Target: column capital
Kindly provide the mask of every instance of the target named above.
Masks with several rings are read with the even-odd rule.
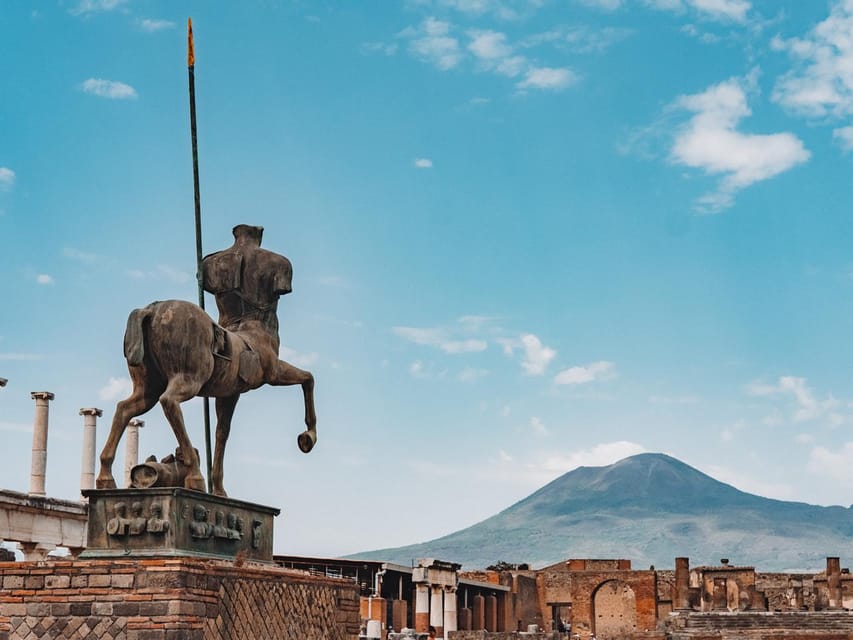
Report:
[[[455,585],[445,585],[444,589],[445,593],[452,594],[457,592],[457,586]]]
[[[103,416],[103,410],[96,408],[81,408],[79,411],[79,415],[84,416],[89,415],[93,415],[99,417]]]
[[[137,418],[133,418],[135,419],[131,419],[128,423],[128,426],[141,428],[144,427],[145,423],[144,421]]]
[[[35,391],[31,393],[31,398],[35,400],[45,400],[50,401],[55,398],[55,394],[51,392],[45,391]]]

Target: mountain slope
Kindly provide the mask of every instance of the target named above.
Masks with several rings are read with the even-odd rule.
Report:
[[[688,556],[693,564],[711,564],[726,556],[735,564],[756,566],[757,570],[822,569],[827,555],[853,559],[853,509],[772,500],[743,492],[716,480],[675,459],[662,454],[640,454],[605,467],[581,467],[566,474],[493,517],[442,538],[410,546],[359,553],[352,558],[388,560],[407,566],[414,558],[433,557],[461,563],[467,569],[482,568],[500,560],[529,563],[537,568],[570,558],[628,558],[637,569],[653,564],[661,568],[674,566],[675,556]]]

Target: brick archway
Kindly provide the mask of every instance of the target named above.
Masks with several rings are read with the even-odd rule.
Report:
[[[607,640],[624,637],[637,630],[637,615],[636,596],[632,587],[621,581],[613,579],[603,582],[595,589],[592,599],[592,629],[599,640]]]

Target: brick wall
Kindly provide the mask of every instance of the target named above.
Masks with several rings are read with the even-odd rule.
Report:
[[[359,631],[358,598],[354,582],[331,578],[319,578],[290,570],[259,565],[235,566],[229,562],[183,558],[179,559],[56,561],[46,562],[0,563],[0,640],[34,640],[58,638],[96,640],[242,640],[247,638],[325,640],[353,640]]]

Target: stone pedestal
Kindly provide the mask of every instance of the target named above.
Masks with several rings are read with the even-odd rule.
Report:
[[[81,558],[107,558],[187,556],[228,559],[238,558],[260,562],[272,563],[273,518],[280,513],[278,509],[180,488],[154,488],[150,489],[123,489],[89,490],[82,493],[90,500],[86,550]]]

